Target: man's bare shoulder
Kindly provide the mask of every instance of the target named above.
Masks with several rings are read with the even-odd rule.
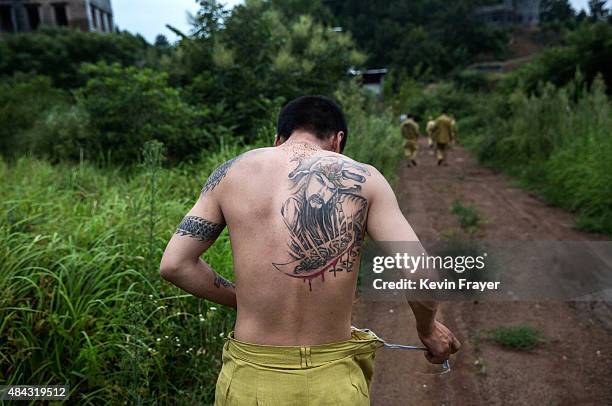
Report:
[[[226,183],[233,173],[244,170],[245,166],[250,168],[252,170],[257,169],[253,167],[263,162],[262,158],[265,159],[264,155],[268,155],[272,153],[273,148],[261,148],[259,149],[255,149],[245,152],[226,161],[219,166],[209,175],[201,191],[202,194],[211,193],[223,183]]]
[[[298,146],[297,148],[270,147],[254,149],[243,153],[225,162],[213,171],[202,188],[202,193],[212,192],[223,183],[232,182],[232,178],[244,178],[243,174],[249,174],[250,179],[256,174],[271,170],[276,172],[286,164],[287,170],[287,177],[291,179],[299,177],[305,173],[312,171],[328,173],[334,179],[347,181],[360,184],[360,189],[375,189],[377,184],[386,181],[381,173],[373,166],[353,159],[345,155],[320,149],[314,150],[305,149]]]
[[[345,155],[340,154],[331,152],[331,154],[338,159],[346,164],[359,169],[365,174],[366,178],[366,185],[373,185],[383,183],[387,183],[386,179],[382,173],[373,165],[358,161],[352,158]]]

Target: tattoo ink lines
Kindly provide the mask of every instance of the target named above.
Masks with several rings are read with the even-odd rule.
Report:
[[[215,273],[214,285],[218,288],[222,286],[225,288],[235,287],[234,283],[233,283],[222,277],[218,274]]]
[[[296,162],[300,163],[304,160],[310,157],[321,150],[321,148],[312,144],[305,142],[296,142],[288,145],[286,144],[285,148],[290,157],[290,162]]]
[[[207,242],[214,241],[220,234],[223,230],[225,226],[221,224],[217,224],[196,216],[187,216],[181,221],[175,233],[184,236],[188,236],[203,242]]]
[[[220,224],[217,224],[196,216],[186,216],[182,221],[178,227],[176,233],[182,236],[188,236],[196,239],[202,242],[211,242],[215,240],[223,230],[225,226]],[[220,276],[220,275],[213,271],[215,277],[214,280],[214,286],[218,288],[224,287],[225,288],[236,287],[233,283]]]
[[[236,157],[227,161],[218,167],[209,177],[206,181],[201,192],[201,194],[214,189],[221,181],[227,174],[229,170],[234,163],[242,157],[240,155]]]
[[[312,290],[311,280],[320,276],[324,282],[326,272],[351,272],[353,264],[358,256],[363,236],[368,203],[366,199],[360,195],[361,186],[370,174],[365,166],[348,159],[336,157],[314,157],[300,162],[297,168],[288,175],[293,185],[294,191],[282,206],[281,214],[290,234],[289,251],[290,261],[282,263],[273,263],[274,267],[289,276],[302,279],[309,282],[309,289]]]

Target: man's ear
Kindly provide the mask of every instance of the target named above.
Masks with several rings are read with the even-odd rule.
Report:
[[[275,136],[274,147],[277,147],[283,144],[286,140],[285,140],[277,134]]]
[[[334,135],[332,139],[332,150],[337,153],[341,153],[341,144],[346,134],[342,131],[340,131]]]

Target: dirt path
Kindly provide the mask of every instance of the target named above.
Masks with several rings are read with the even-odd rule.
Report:
[[[601,320],[609,321],[611,309],[600,304],[544,303],[492,303],[450,302],[443,305],[441,316],[463,343],[462,351],[452,360],[452,372],[443,376],[425,375],[419,372],[428,371],[426,362],[421,354],[381,349],[377,355],[376,372],[372,388],[372,405],[612,405],[612,333]],[[402,209],[421,239],[430,241],[461,233],[457,218],[449,211],[454,200],[476,206],[484,221],[476,235],[477,239],[500,240],[601,240],[605,237],[574,230],[572,215],[546,205],[525,191],[512,186],[511,179],[480,167],[462,147],[450,151],[449,167],[437,167],[432,152],[422,143],[417,168],[409,168],[405,162],[400,169],[397,190]],[[367,303],[360,300],[356,304],[354,322],[356,326],[370,328],[389,341],[403,343],[418,343],[411,312],[406,304],[392,303]],[[505,349],[483,337],[487,330],[498,326],[529,323],[546,337],[546,343],[533,351],[527,352]]]

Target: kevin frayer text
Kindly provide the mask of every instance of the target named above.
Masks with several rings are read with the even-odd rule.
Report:
[[[374,289],[379,290],[473,290],[483,291],[488,290],[499,290],[500,281],[495,282],[489,281],[484,282],[480,281],[472,281],[465,279],[451,280],[445,279],[442,281],[435,281],[428,279],[413,280],[405,279],[401,279],[397,281],[384,281],[381,279],[375,279],[373,282]]]

